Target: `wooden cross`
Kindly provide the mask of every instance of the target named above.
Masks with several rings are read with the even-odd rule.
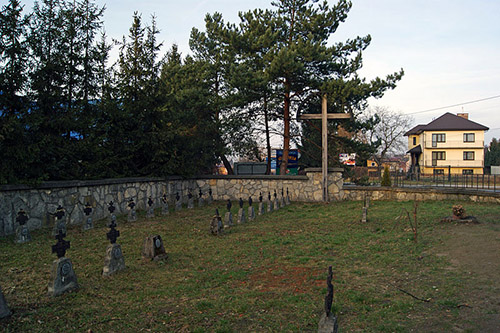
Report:
[[[322,97],[322,114],[303,114],[299,116],[299,120],[305,120],[322,119],[322,169],[323,191],[323,201],[326,202],[328,201],[328,165],[327,134],[328,136],[327,121],[329,119],[350,119],[352,114],[344,113],[327,113],[327,96],[325,93]]]

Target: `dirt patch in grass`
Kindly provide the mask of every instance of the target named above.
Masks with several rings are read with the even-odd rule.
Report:
[[[281,267],[275,266],[253,274],[249,276],[249,286],[261,292],[279,291],[281,292],[288,291],[294,294],[306,293],[310,293],[314,287],[321,287],[325,285],[326,273],[324,277],[320,276],[322,272],[306,267]]]
[[[464,319],[456,327],[458,331],[464,330],[476,332],[500,332],[500,285],[500,231],[497,224],[482,223],[477,225],[465,224],[451,224],[444,227],[441,231],[443,238],[442,244],[436,250],[438,255],[449,259],[451,265],[448,269],[458,271],[469,277],[464,284],[461,297],[463,304],[460,308],[460,316]]]

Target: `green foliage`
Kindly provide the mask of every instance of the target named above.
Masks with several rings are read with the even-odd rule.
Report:
[[[496,166],[500,165],[500,141],[499,141],[495,138],[493,138],[490,144],[485,153],[485,166]]]
[[[382,186],[391,186],[392,184],[392,180],[391,182],[389,167],[386,165],[383,172],[381,183]]]

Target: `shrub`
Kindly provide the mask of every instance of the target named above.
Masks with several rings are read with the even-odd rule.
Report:
[[[383,186],[391,186],[392,183],[391,182],[390,174],[388,166],[385,166],[381,182],[382,187]]]

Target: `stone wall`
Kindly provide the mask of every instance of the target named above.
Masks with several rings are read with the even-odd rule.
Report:
[[[0,236],[11,234],[15,231],[16,225],[15,220],[17,212],[22,208],[26,211],[29,217],[28,228],[33,229],[54,225],[52,214],[59,204],[66,209],[68,224],[81,224],[85,220],[83,211],[85,203],[90,202],[93,208],[93,219],[105,218],[108,214],[107,205],[112,200],[116,208],[116,214],[125,214],[128,200],[133,197],[138,209],[145,209],[149,195],[159,204],[163,192],[167,194],[172,206],[177,192],[182,197],[183,203],[187,202],[187,197],[189,190],[196,198],[200,188],[206,197],[210,187],[215,200],[238,200],[240,196],[246,201],[250,195],[257,202],[260,191],[265,198],[268,192],[273,193],[275,189],[279,192],[283,189],[289,188],[291,200],[300,201],[322,201],[321,176],[321,168],[306,169],[306,176],[218,176],[196,177],[189,179],[183,179],[179,177],[161,178],[133,178],[90,181],[48,182],[36,187],[7,185],[0,187]],[[339,200],[343,198],[342,186],[343,188],[342,168],[330,169],[329,178],[329,186],[330,200]]]
[[[434,200],[469,201],[477,202],[500,203],[500,193],[484,191],[450,188],[402,188],[380,187],[343,186],[344,200],[363,200],[366,195],[370,196],[372,200],[383,200],[404,201],[419,200],[417,201]]]

